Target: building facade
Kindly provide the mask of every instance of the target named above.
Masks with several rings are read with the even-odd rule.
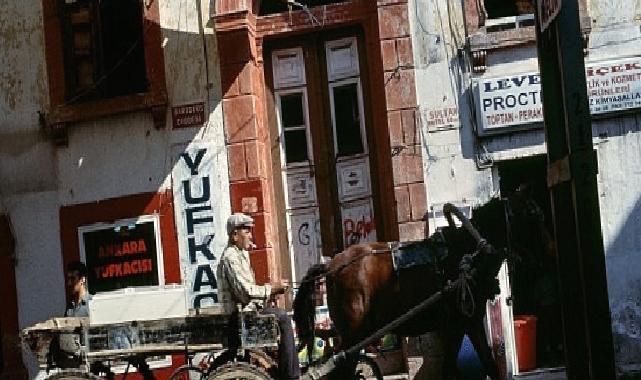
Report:
[[[528,187],[544,210],[549,231],[554,232],[547,185],[547,164],[535,35],[534,4],[530,1],[501,2],[489,0],[454,3],[436,0],[424,1],[417,0],[410,6],[417,88],[417,99],[424,144],[423,155],[431,228],[443,222],[437,212],[439,206],[449,201],[467,208],[497,195],[507,197],[517,188]],[[639,119],[641,88],[641,48],[639,30],[639,4],[633,1],[611,2],[579,0],[582,37],[592,120],[594,151],[598,161],[598,187],[616,365],[619,375],[634,373],[639,370],[639,323],[641,316],[639,305],[639,222],[638,162],[641,157]],[[532,370],[519,365],[517,357],[521,349],[515,342],[523,315],[534,315],[537,319],[538,335],[536,368],[553,371],[563,364],[559,291],[556,282],[556,267],[553,257],[528,258],[506,266],[500,275],[502,293],[496,301],[488,305],[489,325],[496,355],[502,358],[506,373],[516,375]]]
[[[181,283],[187,290],[189,308],[208,306],[217,302],[215,266],[226,241],[224,223],[231,212],[246,212],[254,217],[256,249],[250,255],[259,282],[298,281],[308,266],[358,241],[421,239],[425,234],[426,195],[416,112],[416,91],[409,17],[411,10],[406,1],[311,1],[309,10],[288,2],[246,0],[182,1],[36,0],[6,4],[0,11],[1,56],[0,147],[0,216],[2,299],[2,379],[13,379],[37,373],[33,356],[18,348],[19,329],[64,313],[66,301],[64,282],[65,264],[78,259],[88,263],[90,292],[99,293],[131,286],[169,286]],[[160,358],[159,367],[181,364],[179,358]]]
[[[224,223],[230,212],[246,212],[256,219],[251,260],[259,282],[299,281],[309,266],[352,244],[365,241],[417,240],[427,233],[423,217],[427,210],[430,232],[443,223],[439,207],[450,201],[467,210],[497,195],[505,196],[526,184],[543,207],[552,232],[546,177],[546,164],[532,2],[413,0],[313,0],[297,2],[258,0],[169,1],[28,0],[7,4],[0,9],[0,224],[0,286],[3,301],[0,373],[4,380],[36,373],[34,358],[16,347],[18,330],[64,312],[64,266],[78,258],[90,265],[90,290],[95,293],[131,286],[182,284],[187,290],[190,309],[216,304],[215,264],[226,242]],[[636,0],[580,0],[582,33],[593,122],[594,145],[599,164],[598,180],[617,368],[621,374],[639,369],[641,311],[638,168],[640,145],[641,5]],[[518,363],[514,315],[536,315],[540,332],[537,368],[556,368],[563,365],[554,259],[550,257],[506,267],[500,274],[502,294],[488,309],[492,345],[508,376],[526,372]],[[179,358],[163,359],[160,368],[178,364]]]

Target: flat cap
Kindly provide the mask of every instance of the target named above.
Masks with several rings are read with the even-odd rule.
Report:
[[[227,224],[226,226],[227,230],[227,234],[230,235],[234,232],[234,230],[240,227],[246,226],[247,227],[254,227],[254,222],[253,218],[248,215],[241,213],[233,213],[227,220]]]

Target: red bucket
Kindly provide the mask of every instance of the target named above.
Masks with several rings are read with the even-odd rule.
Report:
[[[524,372],[532,370],[536,368],[536,316],[530,315],[516,315],[514,318],[514,329],[516,348],[519,372]]]

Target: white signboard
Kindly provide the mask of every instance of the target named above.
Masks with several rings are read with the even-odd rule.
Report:
[[[539,17],[541,31],[547,30],[546,29],[555,18],[558,14],[561,8],[562,3],[561,0],[537,0],[537,9]]]
[[[227,239],[225,229],[226,217],[230,214],[229,203],[224,200],[228,193],[221,195],[222,188],[215,152],[220,150],[205,142],[197,142],[175,153],[175,162],[172,173],[173,196],[182,278],[187,290],[187,300],[190,310],[218,303],[216,272],[217,259],[224,248]]]
[[[501,77],[479,79],[474,81],[474,88],[476,97],[479,133],[484,134],[500,131],[517,126],[529,125],[543,121],[541,90],[540,78],[538,73],[533,72]],[[591,63],[586,66],[586,77],[590,111],[593,115],[641,107],[641,57],[636,57],[610,61]]]

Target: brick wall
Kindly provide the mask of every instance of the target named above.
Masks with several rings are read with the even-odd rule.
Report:
[[[293,12],[287,16],[277,15],[258,17],[254,14],[256,2],[236,0],[217,0],[214,20],[217,34],[223,96],[223,114],[227,140],[232,211],[241,211],[251,214],[256,220],[255,239],[259,249],[252,253],[252,262],[260,282],[280,280],[280,264],[277,255],[279,221],[273,208],[273,178],[270,170],[272,158],[269,147],[269,129],[265,114],[264,71],[261,48],[262,38],[314,32],[318,32],[318,28],[330,28],[340,25],[362,24],[366,34],[367,49],[374,114],[373,127],[377,136],[378,177],[393,178],[393,183],[382,181],[379,192],[383,209],[379,214],[384,230],[383,239],[415,240],[425,236],[425,224],[421,219],[426,209],[426,197],[423,176],[420,136],[417,131],[415,80],[407,1],[354,1],[310,9],[318,19],[324,19],[323,26],[312,25],[304,12]]]

